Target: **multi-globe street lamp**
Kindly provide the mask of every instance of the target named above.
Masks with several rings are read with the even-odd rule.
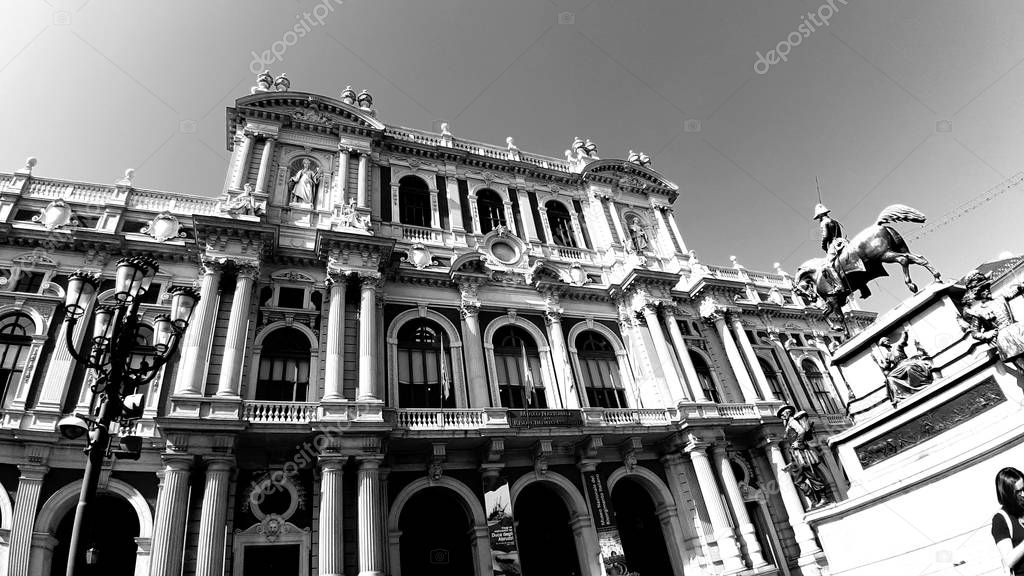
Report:
[[[199,299],[198,291],[190,287],[173,287],[167,291],[171,296],[171,314],[157,316],[153,325],[153,352],[139,356],[139,339],[147,336],[140,329],[139,307],[143,296],[150,287],[159,267],[154,258],[134,256],[122,259],[117,263],[113,303],[97,304],[92,314],[93,332],[79,350],[74,341],[75,328],[96,295],[99,279],[97,275],[79,271],[69,277],[64,308],[67,340],[65,344],[74,359],[97,374],[92,389],[99,400],[98,409],[90,415],[68,415],[57,423],[58,430],[65,438],[74,439],[87,435],[86,453],[88,457],[71,537],[66,575],[73,576],[78,565],[82,534],[88,506],[95,496],[103,460],[107,456],[137,460],[141,450],[141,437],[125,434],[133,421],[141,416],[144,400],[138,390],[152,380],[175,353]],[[112,448],[110,428],[115,420],[118,424],[118,448]]]

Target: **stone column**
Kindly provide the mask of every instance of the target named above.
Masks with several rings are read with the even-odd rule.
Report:
[[[780,496],[782,500],[800,552],[798,563],[802,568],[816,564],[815,556],[821,552],[813,532],[804,519],[805,512],[800,497],[799,493],[788,472],[782,469],[787,465],[776,438],[766,437],[762,440],[778,484]],[[802,572],[806,574],[818,574],[815,570]]]
[[[234,397],[239,396],[241,373],[248,336],[249,318],[254,281],[259,276],[259,261],[236,262],[237,274],[233,300],[228,325],[222,366],[216,395]]]
[[[257,192],[263,193],[267,193],[267,184],[269,177],[273,156],[273,150],[275,141],[274,137],[269,136],[265,138],[265,144],[262,152],[260,165],[256,185]]]
[[[55,340],[50,366],[47,370],[36,406],[36,410],[59,412],[61,411],[72,378],[76,368],[76,362],[65,344],[67,337],[68,324],[64,322],[61,327]],[[92,316],[92,303],[91,299],[84,307],[86,311],[82,318],[77,322],[72,337],[72,342],[76,350],[80,350],[87,334],[88,319]]]
[[[343,512],[343,466],[345,458],[339,455],[322,455],[318,458],[321,471],[321,483],[319,513],[319,542],[318,567],[320,576],[344,576],[344,562],[342,524]]]
[[[328,283],[330,287],[329,300],[327,347],[325,363],[324,401],[338,401],[343,399],[344,329],[345,298],[347,287],[347,275],[337,272],[328,272]]]
[[[384,525],[381,521],[381,508],[385,506],[379,468],[380,458],[364,458],[359,463],[357,495],[358,503],[359,576],[382,576],[384,572],[384,553],[386,545]]]
[[[362,402],[378,402],[381,398],[375,367],[376,359],[377,338],[376,308],[376,293],[383,283],[383,279],[379,273],[360,274],[361,285],[360,293],[359,340],[359,363],[358,400]]]
[[[449,216],[452,232],[465,232],[465,226],[462,217],[461,202],[459,193],[457,176],[455,171],[446,172],[445,178],[446,188],[446,193],[449,209]]]
[[[752,382],[744,364],[739,350],[726,323],[726,313],[724,309],[712,303],[709,308],[707,299],[702,305],[701,315],[706,322],[714,325],[723,344],[729,363],[732,368],[740,387],[744,402],[753,402],[758,399]]]
[[[228,493],[230,478],[230,471],[234,463],[233,457],[221,455],[204,457],[207,467],[201,513],[195,576],[222,576],[224,572],[223,562],[225,550],[225,529],[228,504]]]
[[[777,399],[769,384],[743,325],[742,321],[738,315],[733,315],[731,319],[732,327],[735,332],[743,354],[756,383],[761,392],[761,397],[766,401],[776,401]]]
[[[477,202],[476,192],[470,191],[467,196],[467,200],[470,205],[470,212],[472,216],[472,232],[477,235],[482,234],[481,219]]]
[[[714,473],[706,454],[707,444],[691,442],[686,448],[693,465],[702,497],[714,530],[725,572],[729,574],[740,572],[746,568],[740,555],[740,550],[730,523],[728,514],[721,501]]]
[[[705,402],[711,402],[702,388],[686,343],[678,324],[675,306],[665,306],[662,310],[663,317],[669,332],[670,337],[683,371],[686,383],[688,386],[691,399],[699,398]]]
[[[241,147],[237,152],[236,161],[236,170],[232,179],[230,187],[235,190],[241,190],[244,184],[244,180],[248,171],[249,156],[254,138],[251,133],[245,133],[240,143]]]
[[[546,242],[549,246],[554,246],[554,240],[551,232],[550,225],[547,215],[547,209],[541,205],[538,209],[544,234],[545,234]]]
[[[517,189],[518,201],[524,229],[523,236],[528,242],[539,242],[539,236],[538,236],[529,199],[528,191],[524,189]]]
[[[222,267],[220,263],[205,260],[202,264],[202,277],[200,291],[200,299],[189,327],[185,333],[174,391],[174,395],[203,395],[204,375],[205,354],[208,348],[209,339],[212,335],[217,309],[217,295]]]
[[[357,187],[357,203],[359,208],[369,208],[368,201],[369,201],[367,192],[368,166],[369,157],[367,152],[359,152],[358,176]]]
[[[778,361],[784,376],[790,388],[791,393],[796,396],[791,399],[794,404],[800,406],[812,406],[804,391],[804,387],[801,380],[796,372],[793,362],[788,351],[782,343],[778,329],[770,326],[768,330],[769,339],[778,356]]]
[[[722,484],[731,507],[732,507],[739,534],[746,548],[748,558],[752,568],[757,569],[766,565],[755,530],[745,506],[737,481],[727,454],[726,446],[722,444],[714,444],[712,451]]]
[[[182,561],[189,497],[189,478],[193,457],[186,454],[164,454],[164,469],[157,500],[152,541],[151,566],[150,576],[180,576],[182,569]]]
[[[667,386],[672,404],[676,404],[689,399],[675,364],[672,360],[671,354],[658,318],[657,307],[656,303],[648,303],[643,308],[643,312],[655,349],[660,361],[662,371],[665,376]]]
[[[519,232],[516,224],[514,216],[514,212],[511,201],[507,201],[503,203],[504,208],[504,212],[507,226],[513,234],[519,236]]]
[[[29,576],[29,562],[35,521],[42,484],[48,470],[47,466],[35,464],[21,464],[19,468],[20,473],[14,502],[8,556],[8,576]]]
[[[439,192],[435,189],[431,188],[429,191],[429,196],[431,212],[431,220],[430,227],[436,229],[441,229],[440,219],[439,196]]]
[[[675,249],[667,226],[664,219],[663,210],[667,207],[655,205],[654,208],[654,218],[657,222],[657,226],[659,239],[659,252],[665,257],[672,257],[675,253]]]
[[[335,193],[334,206],[342,206],[347,203],[346,194],[351,149],[343,147],[339,147],[338,154],[338,160],[339,164],[338,177],[335,183]]]
[[[558,379],[557,385],[560,389],[559,397],[564,403],[563,408],[571,409],[580,407],[579,391],[577,389],[566,347],[564,333],[561,322],[562,308],[555,306],[549,306],[545,312],[545,322],[547,326],[553,360],[554,370]]]
[[[476,286],[463,284],[459,286],[462,293],[462,300],[460,308],[462,335],[466,359],[467,378],[470,406],[476,408],[491,407],[491,400],[488,385],[484,351],[478,315],[480,306],[476,299]]]
[[[685,480],[686,474],[682,456],[674,452],[670,452],[661,458],[668,479],[667,486],[671,492],[680,516],[681,535],[683,539],[682,546],[678,546],[683,561],[685,574],[698,574],[702,573],[701,560],[706,554],[704,545],[697,531],[696,526],[699,521],[698,503],[696,501],[696,496],[688,485],[684,493],[683,484],[688,484]],[[693,506],[688,505],[692,498]]]

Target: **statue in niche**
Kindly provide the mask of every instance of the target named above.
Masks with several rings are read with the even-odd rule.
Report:
[[[322,178],[322,174],[319,165],[312,167],[312,161],[308,158],[301,159],[301,167],[292,176],[289,180],[290,203],[295,204],[313,205],[316,199],[317,194]]]
[[[805,495],[812,509],[828,504],[830,500],[826,481],[821,470],[821,458],[816,448],[811,444],[814,438],[814,426],[806,412],[787,404],[778,410],[777,415],[785,425],[784,439],[791,439],[790,444],[791,462],[783,469],[790,474],[797,486]]]
[[[649,240],[645,230],[640,220],[636,218],[631,218],[628,224],[628,231],[634,252],[641,253],[649,247]]]
[[[899,401],[931,384],[933,380],[933,366],[931,357],[923,352],[920,344],[915,341],[914,346],[916,352],[913,356],[909,356],[906,351],[909,343],[909,329],[905,329],[900,337],[895,343],[891,343],[889,339],[884,337],[879,340],[876,348],[873,352],[873,357],[885,376],[889,400],[895,409]]]
[[[1017,284],[1008,294],[996,298],[991,295],[991,273],[983,274],[977,270],[973,270],[965,277],[966,291],[962,300],[963,307],[960,320],[962,328],[971,336],[978,341],[989,343],[994,346],[1003,362],[1013,362],[1018,369],[1024,371],[1024,323],[1015,321],[1008,306],[1008,301],[1024,292],[1024,284]]]

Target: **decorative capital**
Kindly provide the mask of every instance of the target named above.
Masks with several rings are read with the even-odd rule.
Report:
[[[257,260],[234,260],[237,278],[244,278],[254,280],[259,277],[260,269],[260,262]]]
[[[724,319],[727,308],[719,303],[712,296],[706,296],[699,305],[699,313],[702,319],[706,322],[713,323],[718,321]]]
[[[545,309],[544,313],[545,323],[549,326],[556,323],[560,323],[564,309],[557,306],[550,306]]]
[[[463,319],[474,318],[478,316],[480,309],[479,303],[463,301],[460,306],[460,314]]]
[[[539,440],[535,448],[534,457],[534,470],[537,475],[541,476],[546,475],[548,468],[548,460],[553,452],[553,448],[552,441],[548,439]]]
[[[349,277],[348,272],[337,269],[328,269],[326,275],[326,280],[325,282],[328,287],[340,286],[341,288],[345,288],[349,281]]]
[[[384,284],[384,279],[381,273],[377,272],[359,272],[357,275],[363,289],[370,289],[374,291],[380,290]]]

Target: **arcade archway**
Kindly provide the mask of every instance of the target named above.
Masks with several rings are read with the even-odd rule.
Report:
[[[415,493],[405,504],[399,518],[400,537],[399,541],[401,574],[420,576],[474,576],[473,543],[475,536],[472,526],[472,520],[466,513],[456,493],[444,487],[428,487]]]
[[[611,495],[612,503],[623,547],[630,569],[646,576],[673,576],[672,564],[666,544],[666,540],[656,506],[646,488],[627,476],[616,484]]]
[[[132,505],[119,496],[110,494],[99,494],[90,505],[92,513],[87,516],[83,532],[82,546],[84,550],[95,549],[96,563],[87,567],[82,561],[76,571],[85,574],[102,574],[106,576],[135,576],[138,547],[136,540],[140,529],[138,516]],[[71,536],[75,513],[73,508],[66,512],[58,525],[54,535],[57,543],[54,549],[49,574],[53,576],[63,576],[66,571]]]
[[[583,573],[580,568],[573,529],[571,522],[572,516],[563,499],[547,482],[534,482],[523,489],[516,498],[514,510],[521,563],[524,574],[579,576]]]

